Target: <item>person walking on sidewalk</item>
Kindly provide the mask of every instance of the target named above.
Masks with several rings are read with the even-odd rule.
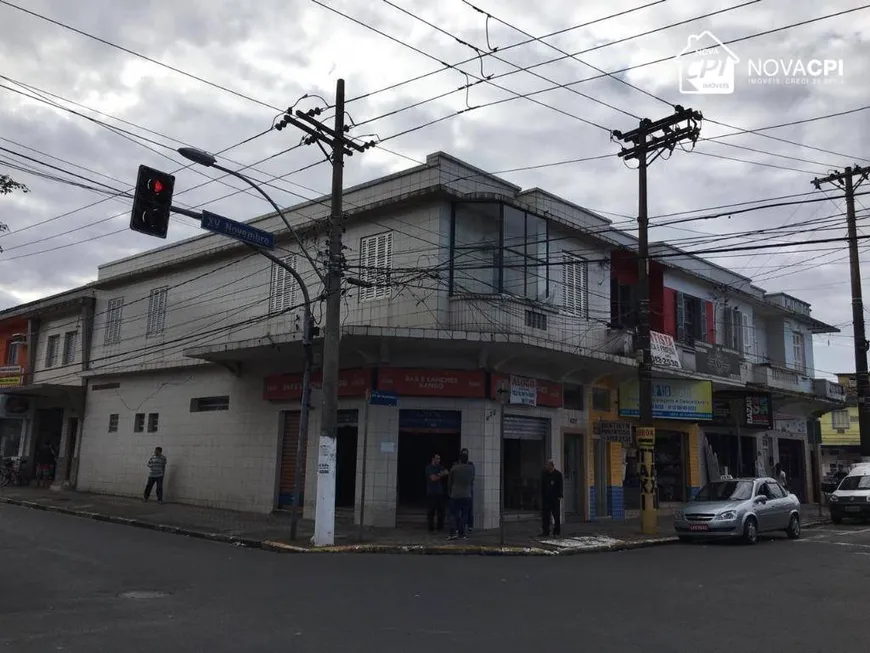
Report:
[[[437,513],[437,532],[443,531],[445,518],[445,505],[446,501],[444,483],[444,478],[449,474],[441,464],[440,454],[435,453],[432,458],[430,463],[426,468],[427,518],[429,533],[436,533],[436,525],[435,518]]]
[[[472,492],[472,486],[474,478],[474,468],[469,462],[467,449],[461,451],[459,461],[451,467],[448,478],[449,494],[452,503],[453,525],[449,539],[468,538],[467,530]]]
[[[548,460],[542,476],[541,490],[542,494],[542,537],[548,537],[550,533],[551,517],[553,524],[553,534],[558,537],[561,533],[560,504],[563,497],[563,474],[555,468],[554,460]]]
[[[163,484],[167,462],[167,458],[163,455],[161,447],[156,447],[154,451],[154,455],[150,458],[147,464],[149,468],[149,474],[144,493],[144,501],[148,501],[152,490],[156,485],[156,492],[158,503],[163,503]]]

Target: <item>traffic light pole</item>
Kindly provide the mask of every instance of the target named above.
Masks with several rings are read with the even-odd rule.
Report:
[[[812,183],[819,190],[822,183],[833,183],[844,189],[847,208],[847,224],[850,265],[853,323],[853,333],[860,442],[860,451],[862,458],[866,461],[870,460],[870,377],[868,377],[868,362],[867,353],[870,346],[866,337],[857,230],[855,211],[855,191],[870,175],[870,168],[856,165],[852,167],[846,167],[843,172],[835,172],[827,177],[814,179]],[[857,181],[852,180],[857,176]]]
[[[641,120],[638,128],[627,133],[613,131],[613,137],[631,145],[620,152],[619,157],[626,160],[637,159],[639,164],[638,171],[638,281],[639,298],[638,303],[637,346],[640,356],[638,369],[639,415],[636,437],[640,460],[641,492],[641,531],[646,534],[656,534],[658,525],[655,459],[655,432],[652,401],[653,371],[651,348],[651,340],[648,231],[647,167],[666,150],[672,151],[678,143],[685,140],[696,141],[700,133],[697,123],[702,117],[700,113],[677,106],[674,114],[655,122],[645,118]],[[688,126],[675,130],[674,126],[688,120]]]

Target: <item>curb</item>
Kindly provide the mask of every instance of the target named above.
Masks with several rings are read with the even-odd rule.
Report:
[[[385,545],[371,544],[341,545],[313,548],[309,548],[290,545],[276,541],[265,541],[262,545],[263,549],[278,552],[323,554],[334,553],[405,554],[430,555],[469,555],[511,557],[543,557],[560,555],[560,552],[536,547],[523,547],[475,545],[456,546],[446,545]]]

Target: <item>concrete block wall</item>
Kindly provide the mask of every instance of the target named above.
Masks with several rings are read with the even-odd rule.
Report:
[[[238,378],[220,368],[209,368],[91,379],[91,384],[118,382],[119,388],[89,391],[82,432],[78,476],[78,490],[140,497],[147,477],[147,461],[156,446],[163,446],[168,463],[165,491],[167,500],[226,509],[270,512],[274,501],[281,424],[279,410],[261,399],[262,379]],[[230,395],[229,411],[190,412],[191,398]],[[157,433],[133,433],[133,422],[135,413],[159,414]],[[108,432],[109,415],[119,414],[118,432]]]

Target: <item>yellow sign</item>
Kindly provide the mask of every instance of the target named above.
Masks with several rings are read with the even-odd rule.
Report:
[[[653,417],[657,419],[668,419],[694,421],[712,420],[713,413],[712,404],[712,383],[708,381],[697,381],[681,379],[655,379],[653,383]],[[635,379],[621,384],[619,388],[619,417],[639,417],[639,382]]]
[[[655,428],[649,427],[638,427],[636,431],[637,439],[637,444],[639,448],[648,448],[652,449],[654,447],[655,439]]]
[[[0,388],[9,387],[16,387],[21,385],[22,376],[20,373],[15,375],[10,375],[0,376]]]

